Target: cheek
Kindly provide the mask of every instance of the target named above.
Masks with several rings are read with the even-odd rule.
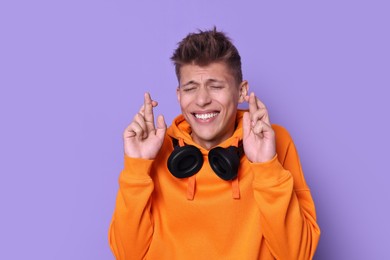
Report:
[[[178,101],[180,105],[181,108],[183,109],[187,107],[191,101],[190,100],[188,97],[181,95],[182,96],[178,96]]]
[[[233,107],[237,106],[238,102],[238,95],[237,97],[236,93],[230,93],[223,95],[219,95],[215,97],[215,101],[216,100],[225,107]]]

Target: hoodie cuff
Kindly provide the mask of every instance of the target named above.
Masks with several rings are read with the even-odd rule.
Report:
[[[151,180],[150,173],[151,168],[153,161],[153,160],[142,159],[138,158],[132,158],[125,155],[124,158],[124,168],[122,172],[122,177],[127,178],[125,179],[146,180]]]
[[[254,174],[254,182],[258,186],[264,187],[265,186],[271,186],[282,182],[287,179],[291,177],[291,175],[289,171],[285,170],[279,161],[277,155],[275,155],[271,160],[263,163],[251,163],[251,166],[253,170]]]

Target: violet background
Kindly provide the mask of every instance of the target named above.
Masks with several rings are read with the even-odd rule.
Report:
[[[108,247],[107,234],[118,186],[117,179],[123,163],[122,132],[142,103],[144,91],[150,91],[159,104],[155,114],[163,113],[169,123],[179,112],[175,94],[176,78],[169,58],[178,41],[190,32],[215,26],[228,33],[241,52],[244,77],[249,81],[251,89],[268,105],[272,121],[286,127],[293,137],[299,152],[306,179],[312,190],[322,234],[315,259],[390,259],[389,246],[389,139],[390,35],[390,5],[388,1],[349,1],[345,0],[309,1],[178,1],[128,1],[118,0],[18,1],[0,1],[0,259],[114,259]]]

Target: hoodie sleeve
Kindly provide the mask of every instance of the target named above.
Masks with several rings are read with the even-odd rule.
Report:
[[[153,232],[153,223],[151,213],[151,197],[154,187],[152,179],[150,176],[150,171],[153,161],[149,160],[129,158],[125,156],[125,163],[124,168],[119,177],[119,190],[117,196],[115,208],[109,230],[109,243],[113,253],[118,260],[131,259],[144,259],[151,241]]]
[[[304,179],[297,152],[293,143],[287,131],[280,127],[276,127],[275,131],[277,139],[277,154],[271,161],[263,163],[251,163],[254,174],[253,189],[254,187],[254,195],[259,207],[263,232],[266,242],[270,250],[276,259],[312,259],[314,255],[320,236],[320,229],[316,222],[316,216],[314,203],[308,187]]]

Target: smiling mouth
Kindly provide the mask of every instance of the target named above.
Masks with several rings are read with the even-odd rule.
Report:
[[[216,112],[212,113],[198,114],[194,114],[194,115],[197,119],[206,120],[210,119],[218,115],[220,113],[215,113]]]

